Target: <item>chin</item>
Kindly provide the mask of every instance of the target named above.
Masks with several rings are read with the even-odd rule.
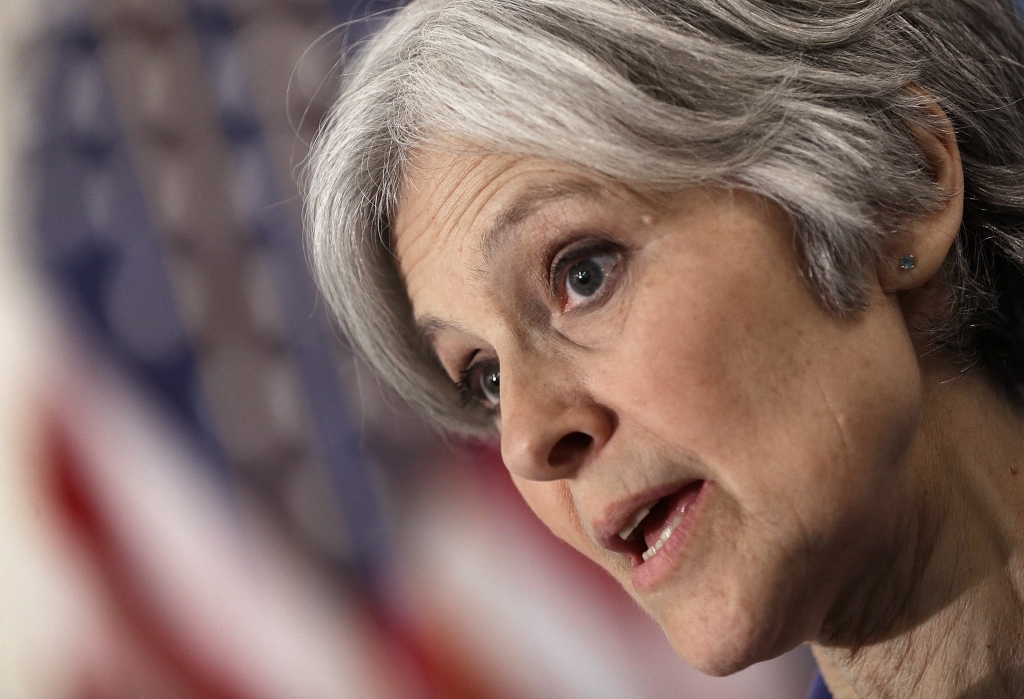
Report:
[[[753,629],[739,629],[723,624],[710,628],[690,627],[683,629],[665,629],[669,640],[676,652],[696,669],[707,675],[718,677],[728,676],[745,669],[753,664],[774,658],[791,649],[791,647],[780,647],[772,634],[760,633]]]
[[[718,677],[730,675],[757,663],[777,657],[799,645],[804,640],[800,632],[800,607],[795,608],[784,599],[793,595],[763,593],[772,587],[765,581],[765,585],[756,585],[746,594],[736,594],[729,599],[727,590],[706,588],[703,595],[694,595],[668,614],[666,619],[656,617],[677,653],[696,669],[705,674]]]

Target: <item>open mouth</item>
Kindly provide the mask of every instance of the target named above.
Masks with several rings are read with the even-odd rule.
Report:
[[[617,535],[628,544],[635,555],[634,565],[645,563],[657,555],[684,521],[688,509],[698,497],[704,481],[696,481],[677,491],[640,508]]]

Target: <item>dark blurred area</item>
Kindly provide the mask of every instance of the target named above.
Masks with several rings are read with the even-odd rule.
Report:
[[[657,629],[607,576],[550,535],[523,505],[492,447],[441,440],[371,375],[337,335],[307,271],[296,175],[336,91],[346,55],[399,3],[331,0],[20,0],[1,8],[4,95],[0,243],[0,394],[0,697],[15,699],[295,699],[320,697],[465,699],[802,698],[813,667],[804,649],[726,679],[705,678],[678,660]]]

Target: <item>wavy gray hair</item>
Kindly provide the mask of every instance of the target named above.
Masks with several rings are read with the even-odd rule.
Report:
[[[354,346],[406,399],[446,428],[477,433],[490,429],[490,418],[473,406],[464,406],[412,322],[411,307],[390,249],[390,230],[412,148],[460,140],[497,152],[551,159],[604,175],[644,191],[672,191],[700,182],[748,190],[776,202],[791,216],[805,277],[822,304],[838,314],[852,314],[865,307],[865,281],[886,237],[899,232],[901,223],[943,200],[910,126],[929,122],[930,94],[947,113],[959,141],[966,182],[964,223],[942,273],[950,291],[949,311],[930,328],[936,346],[953,353],[969,367],[980,364],[1016,397],[1024,372],[1024,43],[1020,19],[1006,0],[418,0],[396,13],[359,51],[344,75],[342,92],[311,153],[306,179],[309,250],[322,291]]]

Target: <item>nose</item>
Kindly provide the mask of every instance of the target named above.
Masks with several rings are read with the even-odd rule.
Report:
[[[581,390],[571,382],[552,377],[550,372],[509,372],[503,363],[501,393],[501,453],[507,468],[514,474],[528,480],[543,481],[571,478],[604,447],[614,432],[616,420],[614,413],[595,399],[589,392]]]

